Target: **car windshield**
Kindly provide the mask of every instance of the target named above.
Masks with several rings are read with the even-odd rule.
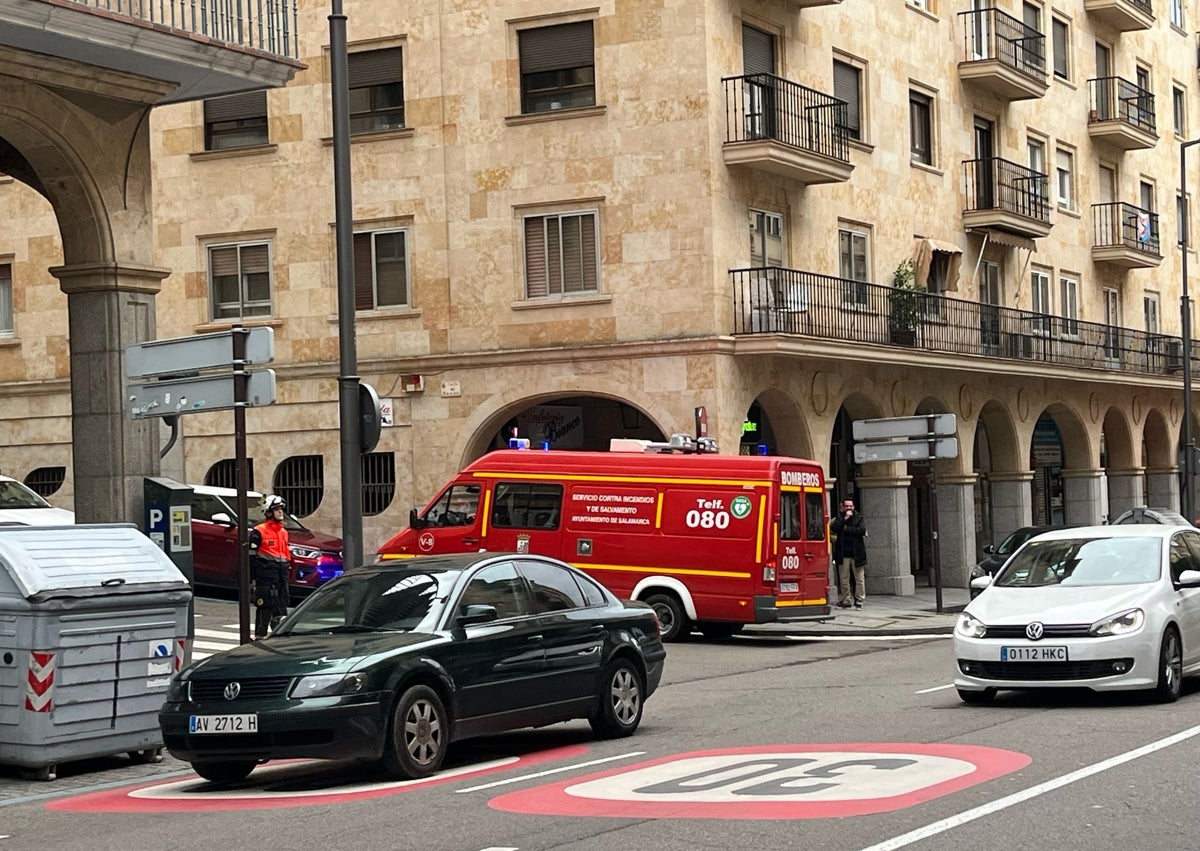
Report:
[[[284,635],[327,633],[409,631],[428,632],[435,628],[446,598],[453,586],[456,573],[411,573],[392,570],[360,570],[349,573],[318,589],[283,622],[275,634]]]
[[[16,481],[0,480],[0,509],[17,509],[48,508],[52,507],[45,499],[24,485]]]
[[[1037,587],[1053,585],[1088,586],[1127,585],[1152,582],[1159,578],[1161,569],[1161,539],[1154,537],[1121,537],[1117,538],[1080,538],[1031,541],[1010,560],[994,583],[1001,587]]]
[[[1022,529],[1014,532],[1004,539],[1000,545],[995,549],[995,554],[1000,555],[1009,555],[1014,552],[1033,535],[1033,530],[1028,530]]]
[[[249,513],[252,520],[252,525],[256,525],[262,522],[264,518],[262,507],[264,496],[248,495],[248,503]],[[290,531],[307,531],[306,527],[295,517],[289,512],[285,510],[282,525]],[[237,517],[237,498],[221,496],[221,500],[227,507],[231,517]]]

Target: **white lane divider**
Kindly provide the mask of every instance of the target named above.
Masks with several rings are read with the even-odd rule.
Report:
[[[962,825],[1089,777],[1200,735],[1200,724],[1170,736],[1056,778],[928,825],[866,848],[862,851],[894,851]]]
[[[644,755],[643,751],[638,751],[561,767],[531,774],[523,775],[462,789],[456,790],[456,793],[466,793],[484,790],[504,785],[538,778],[563,772]]]
[[[926,694],[946,689],[953,688],[955,684],[951,683],[916,691],[915,694]]]
[[[953,637],[948,633],[939,633],[935,634],[908,634],[886,635],[831,635],[813,636],[791,635],[787,637],[794,641],[811,642],[843,641],[850,642],[858,641],[883,642],[897,640],[903,641],[908,640],[927,640],[948,638]]]

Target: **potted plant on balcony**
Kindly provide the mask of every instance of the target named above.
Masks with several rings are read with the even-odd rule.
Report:
[[[910,258],[899,263],[892,275],[892,290],[889,294],[889,323],[890,339],[893,344],[912,346],[916,344],[917,330],[922,317],[924,289],[917,285],[914,261]]]

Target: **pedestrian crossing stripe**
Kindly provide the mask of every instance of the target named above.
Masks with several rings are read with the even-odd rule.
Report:
[[[194,633],[192,660],[197,661],[208,657],[218,652],[235,648],[240,645],[240,626],[236,624],[229,624],[220,629],[196,627]]]

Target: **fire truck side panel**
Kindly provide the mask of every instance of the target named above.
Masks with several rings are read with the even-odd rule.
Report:
[[[378,550],[384,558],[469,550],[524,551],[554,556],[586,570],[620,596],[642,598],[659,590],[679,595],[690,619],[744,623],[818,619],[831,616],[826,596],[829,562],[824,484],[820,467],[813,462],[775,457],[519,451],[494,451],[467,466],[420,514],[434,522],[400,532]],[[441,528],[436,513],[439,498],[476,485],[481,489],[478,515],[465,527]]]

